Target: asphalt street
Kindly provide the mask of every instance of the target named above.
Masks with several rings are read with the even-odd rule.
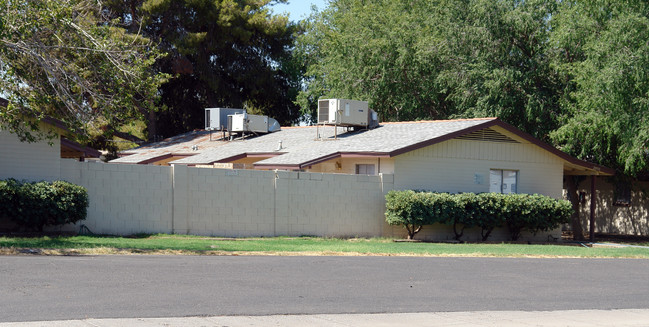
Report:
[[[376,313],[453,312],[468,311],[526,311],[608,309],[649,309],[649,260],[617,259],[441,258],[413,257],[311,257],[227,256],[136,256],[3,256],[0,261],[0,322],[106,318],[183,317],[187,316]]]

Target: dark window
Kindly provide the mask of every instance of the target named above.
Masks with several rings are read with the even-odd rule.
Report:
[[[356,174],[370,175],[374,175],[375,173],[375,166],[371,164],[357,164],[356,167]]]
[[[614,205],[621,206],[627,206],[631,204],[631,184],[627,182],[617,182],[616,185],[615,196],[615,200]]]

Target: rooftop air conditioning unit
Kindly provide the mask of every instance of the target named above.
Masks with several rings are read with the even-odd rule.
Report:
[[[280,129],[279,123],[274,119],[267,116],[246,114],[245,112],[240,114],[228,115],[228,131],[235,133],[245,132],[264,133],[279,131]]]
[[[228,115],[241,114],[246,111],[243,109],[221,108],[205,108],[205,130],[223,130],[227,128],[228,119]]]
[[[368,102],[362,101],[343,99],[323,99],[318,101],[318,123],[323,124],[333,124],[341,126],[369,126],[374,117],[371,113],[372,111],[368,107]]]

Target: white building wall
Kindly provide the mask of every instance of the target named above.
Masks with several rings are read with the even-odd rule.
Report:
[[[22,142],[13,134],[5,130],[0,130],[0,179],[13,178],[19,180],[39,181],[40,180],[55,180],[59,178],[60,168],[60,142],[58,138],[51,140],[52,145],[48,144],[47,140],[32,143]]]

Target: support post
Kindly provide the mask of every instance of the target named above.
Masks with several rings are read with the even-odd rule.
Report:
[[[595,225],[596,195],[596,175],[591,175],[591,188],[590,193],[591,191],[590,204],[590,222],[589,226],[590,230],[590,242],[594,242],[595,240],[595,235],[594,237],[595,229]]]

